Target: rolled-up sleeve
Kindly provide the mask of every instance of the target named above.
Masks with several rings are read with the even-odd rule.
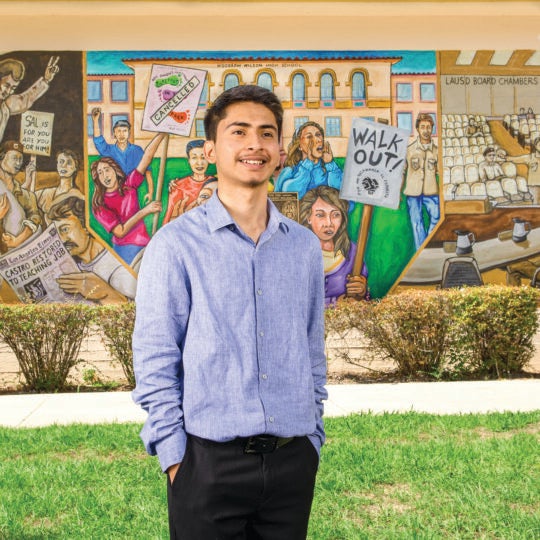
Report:
[[[141,437],[149,454],[158,456],[162,470],[182,461],[185,452],[186,436],[182,403],[183,387],[182,349],[190,307],[190,286],[178,251],[160,230],[146,248],[138,278],[136,298],[136,317],[133,338],[133,351],[136,386],[132,394],[133,400],[147,412],[148,416],[141,433]]]

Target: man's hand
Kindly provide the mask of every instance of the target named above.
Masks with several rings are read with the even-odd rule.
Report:
[[[93,107],[91,111],[91,115],[93,120],[98,120],[101,115],[101,108],[97,107]]]
[[[44,74],[44,80],[48,83],[50,83],[58,72],[60,68],[59,68],[58,64],[60,57],[58,56],[52,56],[50,58]]]
[[[26,189],[33,191],[35,190],[36,170],[36,155],[32,154],[28,163],[25,169],[25,180],[23,186]]]
[[[2,235],[2,239],[6,246],[10,249],[12,249],[18,246],[17,239],[15,236],[9,233],[3,233]]]
[[[10,209],[10,203],[6,193],[0,195],[0,219],[3,219],[6,215]]]
[[[70,294],[79,294],[87,299],[98,301],[105,297],[110,287],[105,281],[92,272],[75,272],[77,273],[63,274],[57,278],[57,282],[62,290]]]
[[[171,485],[173,483],[177,473],[182,463],[178,463],[169,467],[167,470],[167,473],[169,477]]]

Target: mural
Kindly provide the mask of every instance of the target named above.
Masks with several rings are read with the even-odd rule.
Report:
[[[274,91],[285,107],[281,162],[268,184],[269,195],[281,211],[312,230],[319,239],[325,262],[327,306],[333,305],[346,295],[365,301],[408,287],[447,287],[462,283],[536,283],[540,259],[540,219],[536,216],[540,195],[540,153],[539,52],[529,51],[254,51],[225,52],[145,51],[14,51],[0,55],[0,299],[4,302],[116,302],[134,298],[137,271],[145,247],[156,230],[208,200],[219,185],[214,166],[206,161],[203,151],[205,110],[223,90],[239,84],[258,84]],[[356,191],[372,195],[382,186],[379,174],[384,166],[399,171],[391,187],[397,195],[391,206],[350,195]],[[360,180],[350,165],[361,158],[375,173]],[[352,140],[356,146],[353,155],[347,153]]]
[[[442,176],[443,219],[422,250],[401,277],[399,287],[451,287],[463,284],[505,283],[509,285],[536,284],[538,280],[537,270],[540,266],[539,195],[540,178],[538,168],[540,153],[540,53],[533,51],[446,51],[439,54],[441,108]]]

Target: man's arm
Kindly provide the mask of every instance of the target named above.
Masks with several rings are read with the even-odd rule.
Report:
[[[312,373],[314,385],[314,397],[316,409],[316,430],[309,437],[318,452],[325,440],[325,434],[322,416],[324,408],[323,401],[327,399],[328,395],[325,387],[327,368],[325,349],[324,324],[324,271],[322,253],[319,243],[315,241],[311,250],[312,263],[310,267],[310,307],[308,315],[308,339]]]
[[[182,407],[183,390],[182,371],[182,348],[187,326],[191,302],[189,284],[178,246],[174,246],[174,239],[169,240],[161,229],[147,246],[138,275],[136,302],[136,317],[133,339],[134,369],[136,380],[136,387],[132,395],[135,402],[148,412],[148,417],[141,433],[141,437],[149,454],[158,456],[163,472],[181,462],[184,456],[187,436],[184,427],[184,419]]]

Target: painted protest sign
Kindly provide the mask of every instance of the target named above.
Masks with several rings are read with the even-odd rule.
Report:
[[[51,156],[52,137],[54,118],[54,114],[49,112],[27,111],[21,114],[21,128],[20,139],[24,147],[25,153],[46,156]]]
[[[343,199],[386,208],[397,209],[399,205],[403,171],[406,161],[406,156],[409,133],[403,129],[358,118],[352,120],[352,127],[349,139],[340,196]]]
[[[204,86],[206,71],[197,69],[166,65],[154,64],[152,68],[145,107],[142,125],[143,130],[186,136],[190,134],[191,129],[199,103]]]

